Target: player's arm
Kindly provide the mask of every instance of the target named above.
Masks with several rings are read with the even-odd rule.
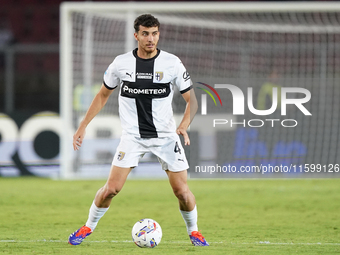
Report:
[[[190,145],[190,141],[189,137],[187,133],[187,130],[197,111],[198,107],[197,100],[193,89],[190,89],[190,90],[182,94],[183,97],[186,102],[186,106],[182,121],[181,122],[176,131],[178,135],[183,135],[184,139],[184,144],[186,145]]]
[[[82,144],[85,134],[85,130],[87,126],[91,121],[100,111],[103,108],[107,101],[109,97],[112,93],[114,89],[110,89],[106,88],[103,83],[99,91],[94,98],[89,108],[88,109],[84,118],[81,122],[78,128],[73,137],[73,146],[74,150],[79,150]]]

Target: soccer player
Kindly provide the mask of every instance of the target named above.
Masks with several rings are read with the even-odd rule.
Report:
[[[196,246],[205,246],[209,245],[198,230],[197,223],[197,212],[195,198],[187,184],[187,170],[189,166],[178,135],[183,135],[185,145],[190,145],[190,141],[186,130],[198,108],[196,99],[192,89],[192,83],[189,75],[179,58],[174,55],[158,49],[157,45],[160,33],[159,29],[160,25],[159,20],[148,13],[135,18],[134,27],[135,31],[134,36],[138,43],[138,48],[125,54],[117,56],[105,72],[103,85],[93,100],[85,116],[73,137],[73,146],[75,151],[81,147],[85,134],[86,127],[90,122],[103,107],[114,89],[120,85],[119,102],[119,113],[123,132],[120,143],[117,148],[107,182],[97,193],[89,211],[88,219],[85,225],[70,235],[69,244],[78,245],[89,235],[94,231],[99,220],[109,208],[113,197],[117,195],[122,188],[132,168],[136,167],[140,158],[147,152],[152,152],[157,156],[162,167],[166,171],[171,186],[175,195],[178,199],[180,211],[184,219],[191,242]],[[187,104],[182,121],[176,129],[171,105],[175,86],[178,88]]]

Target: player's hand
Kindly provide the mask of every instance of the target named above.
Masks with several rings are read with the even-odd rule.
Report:
[[[187,132],[186,129],[179,127],[178,127],[176,131],[176,132],[178,135],[182,135],[184,139],[184,145],[190,145],[190,140]]]
[[[82,128],[78,128],[78,129],[74,135],[73,138],[73,147],[75,151],[79,150],[82,144],[82,142],[85,136],[86,130]]]

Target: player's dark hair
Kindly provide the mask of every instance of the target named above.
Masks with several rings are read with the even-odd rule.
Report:
[[[160,24],[157,18],[156,18],[150,14],[143,14],[136,18],[134,22],[134,27],[136,34],[139,30],[139,27],[140,25],[148,28],[153,27],[160,27]]]

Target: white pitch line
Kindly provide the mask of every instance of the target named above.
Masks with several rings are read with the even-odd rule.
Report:
[[[321,242],[313,243],[279,243],[266,241],[262,241],[249,243],[245,243],[225,242],[222,241],[218,242],[208,242],[211,244],[221,244],[242,245],[307,245],[314,246],[312,245],[324,246],[331,245],[336,246],[340,246],[340,243],[319,243]],[[69,241],[65,240],[47,240],[44,239],[40,240],[0,240],[0,243],[33,243],[42,242],[61,243],[66,243]],[[134,241],[130,240],[109,240],[111,241],[106,240],[96,241],[97,240],[90,241],[86,241],[85,239],[84,243],[131,243]],[[162,241],[162,243],[175,243],[179,244],[182,243],[184,244],[189,242],[185,241]]]
[[[230,244],[240,245],[238,244],[249,245],[260,244],[260,245],[264,244],[265,245],[322,245],[332,245],[336,246],[340,245],[340,243],[319,243],[321,242],[315,243],[277,243],[266,241],[259,241],[261,242],[247,243],[233,243],[233,242]]]
[[[41,240],[0,240],[0,243],[27,243],[44,242],[66,243],[69,241],[65,240],[47,240],[43,239]],[[85,239],[84,243],[103,243],[107,242],[120,243],[129,243],[134,241],[130,240],[123,240],[119,241],[115,240],[107,241],[109,240],[95,241],[86,241]]]

